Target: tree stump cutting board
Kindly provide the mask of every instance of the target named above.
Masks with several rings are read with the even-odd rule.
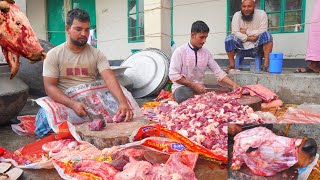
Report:
[[[261,106],[262,100],[261,98],[257,96],[243,95],[242,97],[237,100],[240,105],[247,105],[253,109],[255,111],[259,111],[261,110]]]
[[[76,131],[84,141],[86,141],[92,144],[97,147],[97,148],[102,149],[114,146],[121,145],[125,144],[129,142],[129,137],[131,136],[132,132],[138,129],[143,126],[149,125],[150,123],[149,121],[141,118],[136,118],[131,121],[132,122],[110,123],[106,123],[106,127],[102,128],[104,129],[100,131],[93,131],[89,130],[88,123],[84,123],[78,126],[76,126]]]

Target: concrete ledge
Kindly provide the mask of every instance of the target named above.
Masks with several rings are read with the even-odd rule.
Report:
[[[264,72],[259,74],[251,73],[250,71],[230,72],[229,75],[235,82],[242,86],[252,84],[256,84],[258,83],[263,85],[276,93],[284,103],[292,103],[296,104],[309,103],[315,103],[320,104],[320,74],[314,73],[293,73],[295,69],[286,69],[280,74],[272,74]],[[210,82],[211,84],[216,82],[215,78],[211,71],[206,71],[206,83]]]
[[[305,67],[307,64],[305,60],[303,59],[283,59],[283,67],[288,68],[298,68]],[[228,67],[229,65],[229,60],[227,59],[215,59],[218,64],[222,67]],[[253,61],[253,58],[245,58],[244,61],[245,64],[248,64]]]

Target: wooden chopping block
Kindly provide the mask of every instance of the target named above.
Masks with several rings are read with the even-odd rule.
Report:
[[[143,126],[149,125],[150,123],[149,121],[141,118],[136,118],[129,122],[113,123],[106,123],[106,127],[102,128],[104,129],[100,131],[93,131],[89,130],[88,123],[84,123],[78,126],[76,126],[76,131],[84,141],[86,141],[92,144],[97,147],[97,148],[102,149],[114,146],[121,145],[125,144],[129,142],[129,137],[131,136],[132,132]]]
[[[262,100],[261,98],[257,96],[243,95],[242,97],[237,100],[240,105],[247,105],[253,109],[255,111],[259,111],[261,110],[261,106]]]

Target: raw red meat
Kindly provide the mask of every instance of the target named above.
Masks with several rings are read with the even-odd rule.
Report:
[[[239,105],[235,97],[231,94],[217,94],[213,92],[209,92],[201,95],[197,95],[193,98],[191,98],[178,105],[162,104],[155,109],[155,112],[160,123],[169,129],[177,132],[195,142],[213,151],[215,154],[227,157],[227,129],[228,123],[246,124],[253,123],[260,123],[265,121],[257,115],[253,113],[253,110],[248,106]]]
[[[127,148],[129,149],[125,149],[119,152],[118,152],[117,156],[121,156],[123,155],[129,157],[131,157],[137,160],[139,160],[143,159],[145,151],[142,149]]]
[[[120,122],[124,121],[125,117],[123,116],[120,115],[122,114],[116,114],[113,118],[113,122],[119,123]]]
[[[50,157],[56,160],[62,161],[66,161],[76,159],[94,159],[100,157],[103,153],[98,149],[92,145],[86,142],[79,142],[71,140],[57,140],[59,141],[55,141],[47,143],[42,146],[44,151],[48,152]]]
[[[103,129],[104,125],[104,121],[102,120],[93,120],[93,121],[88,124],[90,125],[88,125],[90,130],[93,131],[101,131]]]
[[[119,157],[118,158],[113,160],[110,164],[116,169],[120,171],[123,171],[124,166],[128,163],[129,163],[129,157],[124,155],[123,155]]]
[[[100,162],[92,160],[82,160],[80,161],[75,163],[74,162],[72,166],[74,171],[79,172],[86,172],[91,173],[95,175],[99,176],[104,180],[113,180],[116,175],[119,172],[115,168],[108,163],[104,162]]]
[[[185,157],[181,152],[179,152],[177,153],[172,154],[168,160],[165,165],[169,168],[172,174],[179,174],[185,180],[194,180],[196,179],[195,174],[191,166],[190,168],[190,163],[188,160],[186,165],[185,163],[185,159],[182,158]],[[194,164],[196,162],[195,160]],[[195,166],[193,165],[192,165],[193,167]]]
[[[275,135],[272,131],[264,127],[258,127],[241,132],[234,137],[234,144],[233,151],[232,164],[231,169],[236,170],[240,169],[244,161],[253,173],[262,176],[270,176],[274,175],[279,172],[289,168],[295,164],[298,160],[298,147],[301,143],[303,139],[297,139],[280,136]]]
[[[5,58],[11,69],[11,73],[10,80],[17,74],[20,65],[19,56],[22,56],[30,60],[31,64],[32,63],[45,59],[45,55],[44,51],[40,45],[39,41],[35,35],[26,16],[13,1],[7,2],[9,1],[0,1],[0,45]]]
[[[193,170],[195,167],[197,162],[198,156],[198,154],[189,152],[190,151],[182,151],[184,152],[180,153],[181,162]]]
[[[106,120],[106,123],[116,123],[123,122],[125,119],[125,117],[120,115],[121,114],[114,114],[116,115],[111,115],[107,116],[105,120]]]
[[[128,180],[134,180],[138,179],[149,180],[167,180],[175,179],[186,180],[192,180],[196,179],[195,174],[193,170],[196,164],[198,158],[198,154],[187,151],[179,152],[171,154],[169,158],[165,164],[159,164],[155,163],[154,165],[149,162],[144,160],[144,153],[147,153],[143,150],[129,148],[117,152],[115,156],[115,160],[111,164],[117,169],[123,168],[123,171],[116,175],[115,179]]]
[[[180,175],[176,174],[177,175],[172,175],[171,170],[166,166],[168,165],[162,164],[158,164],[154,166],[151,173],[152,175],[152,179],[167,180],[178,179],[182,179],[182,177]],[[175,178],[172,177],[174,176]]]
[[[136,160],[144,160],[144,155],[145,151],[143,149],[139,149],[130,148],[122,150],[112,152],[112,151],[108,153],[104,153],[108,150],[106,149],[103,150],[104,154],[108,155],[112,155],[111,156],[113,160],[110,164],[118,170],[123,171],[124,166],[128,163],[130,162],[129,158],[133,158]],[[110,149],[109,147],[108,149]]]
[[[60,152],[64,147],[68,147],[69,143],[73,143],[73,144],[77,145],[77,141],[76,141],[69,139],[64,139],[62,140],[54,141],[47,143],[42,146],[42,148],[45,152],[50,153],[48,152],[55,153]]]
[[[263,101],[264,102],[272,102],[270,101],[278,99],[278,96],[273,92],[264,86],[260,84],[257,84],[253,85],[249,85],[243,86],[243,93],[245,94],[246,92],[250,94],[252,96],[256,95],[260,97]]]
[[[152,164],[146,161],[136,161],[135,159],[131,158],[130,159],[130,163],[126,164],[123,169],[124,169],[123,171],[119,173],[115,176],[115,180],[146,180],[150,179],[151,180],[151,176],[150,172],[151,172],[153,167]]]

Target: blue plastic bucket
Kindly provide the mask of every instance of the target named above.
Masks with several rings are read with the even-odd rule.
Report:
[[[269,72],[273,74],[280,74],[282,71],[283,57],[283,53],[270,53],[269,58],[270,59],[269,66]]]

